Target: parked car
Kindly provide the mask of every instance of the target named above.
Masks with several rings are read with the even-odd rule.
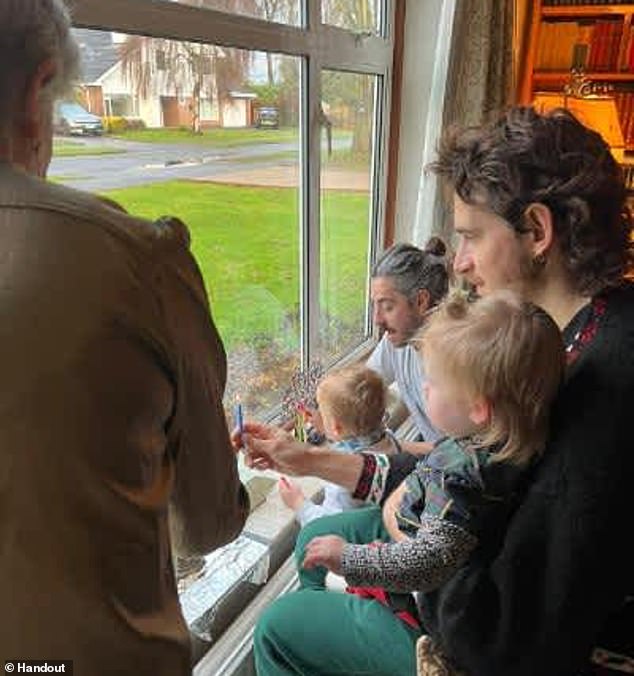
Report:
[[[268,106],[264,106],[257,109],[255,122],[256,128],[273,128],[277,129],[279,126],[279,111],[276,107]]]
[[[58,134],[67,135],[103,135],[104,129],[101,118],[87,111],[79,104],[75,102],[61,102],[56,105],[54,116],[54,132]]]

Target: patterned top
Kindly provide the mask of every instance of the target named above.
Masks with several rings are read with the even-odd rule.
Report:
[[[305,500],[295,515],[298,522],[303,526],[317,518],[361,507],[366,505],[365,501],[357,499],[346,489],[334,483],[326,482],[324,486],[323,500],[319,505],[310,500]],[[330,441],[328,445],[330,449],[346,454],[366,452],[367,453],[374,453],[378,450],[384,451],[387,455],[401,452],[400,444],[391,430],[382,428],[370,435],[354,437],[336,441]]]
[[[412,539],[397,543],[387,543],[373,547],[350,544],[345,545],[342,560],[342,570],[348,582],[354,585],[382,586],[391,591],[428,591],[439,586],[461,566],[486,533],[500,529],[515,503],[515,497],[526,470],[511,464],[493,461],[492,449],[475,449],[471,440],[447,438],[438,442],[433,451],[418,462],[415,469],[405,480],[407,489],[397,518],[400,528]],[[381,474],[379,457],[373,475]]]
[[[494,456],[491,449],[476,448],[470,438],[458,439],[447,438],[437,443],[433,452],[418,462],[415,469],[405,480],[406,491],[401,502],[400,511],[395,515],[401,531],[413,538],[420,528],[422,515],[447,520],[476,535],[481,525],[482,514],[499,507],[499,503],[512,497],[516,479],[521,474],[516,468],[510,469],[491,460]],[[498,475],[502,470],[506,477],[504,481],[495,481],[496,486],[486,486],[485,475],[491,484],[490,475]]]

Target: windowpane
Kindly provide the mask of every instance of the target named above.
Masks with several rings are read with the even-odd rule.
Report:
[[[371,164],[373,133],[375,76],[334,71],[322,71],[322,132],[323,136],[321,180],[320,273],[319,359],[327,363],[360,344],[366,336],[366,308],[367,304],[371,203]]]
[[[192,238],[192,249],[201,269],[211,302],[212,312],[228,354],[229,370],[226,404],[229,413],[238,394],[249,417],[260,416],[279,401],[292,372],[300,362],[299,310],[298,103],[298,59],[291,57],[137,36],[82,30],[77,32],[83,57],[92,54],[90,74],[84,66],[84,81],[75,94],[76,100],[57,105],[54,156],[50,171],[52,180],[108,196],[134,214],[151,219],[175,214],[188,225]]]
[[[381,25],[381,9],[383,4],[382,0],[322,0],[322,19],[323,23],[354,31],[364,31],[379,32]]]
[[[300,0],[162,0],[169,2],[177,2],[181,4],[252,17],[274,22],[295,25],[300,24]]]

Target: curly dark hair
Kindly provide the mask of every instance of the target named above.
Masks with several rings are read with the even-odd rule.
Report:
[[[631,237],[632,227],[630,213],[627,207],[623,172],[600,135],[584,126],[566,109],[558,109],[542,115],[530,107],[514,107],[492,122],[480,127],[449,130],[441,141],[438,158],[428,168],[447,181],[465,203],[484,205],[507,221],[517,233],[525,232],[525,210],[532,203],[543,203],[552,212],[555,234],[570,280],[578,292],[593,295],[608,287],[620,284],[634,260]]]

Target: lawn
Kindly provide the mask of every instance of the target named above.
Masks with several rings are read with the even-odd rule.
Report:
[[[265,341],[287,340],[295,350],[298,345],[299,289],[299,238],[298,191],[291,188],[242,187],[219,184],[198,184],[181,180],[105,192],[133,213],[151,219],[168,214],[177,215],[188,224],[192,238],[192,249],[201,269],[209,294],[216,323],[228,348]],[[329,325],[358,327],[362,321],[366,290],[366,267],[369,196],[363,193],[329,191],[323,198],[321,317]]]
[[[78,141],[62,141],[54,140],[53,145],[53,155],[56,157],[68,157],[96,155],[116,154],[125,153],[126,150],[109,146],[97,146],[87,145]]]
[[[189,129],[181,128],[150,128],[142,130],[121,131],[111,137],[129,141],[153,143],[160,143],[191,144],[218,147],[236,147],[256,144],[297,142],[299,135],[297,127],[289,127],[276,129],[238,128],[220,128],[205,129],[201,134],[194,134]],[[335,130],[333,135],[335,139],[346,139],[351,138],[351,132],[347,130]]]
[[[123,140],[153,143],[189,143],[199,145],[207,145],[217,147],[233,147],[265,143],[278,143],[293,142],[297,140],[298,133],[296,128],[269,129],[243,128],[215,128],[207,130],[200,134],[193,134],[189,129],[159,128],[149,128],[151,129],[124,131],[112,136]]]

